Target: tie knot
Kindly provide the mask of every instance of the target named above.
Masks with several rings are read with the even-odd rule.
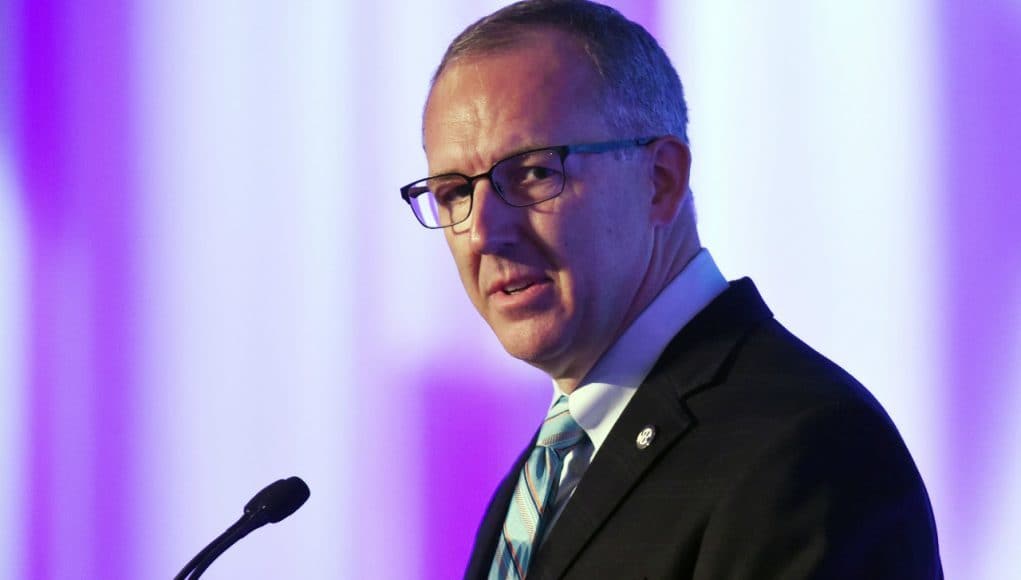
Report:
[[[540,430],[537,442],[538,446],[551,448],[561,454],[578,444],[586,435],[584,431],[571,416],[569,412],[567,396],[562,395],[551,408]]]

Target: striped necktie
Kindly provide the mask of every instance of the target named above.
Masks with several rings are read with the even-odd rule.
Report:
[[[568,451],[584,439],[587,435],[569,414],[567,396],[561,396],[552,407],[540,429],[536,444],[518,477],[489,575],[489,580],[524,579],[531,557],[538,548],[538,543],[543,536],[543,530],[551,515],[564,457]]]

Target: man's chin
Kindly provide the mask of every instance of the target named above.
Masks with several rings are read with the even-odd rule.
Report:
[[[551,375],[556,375],[563,363],[563,355],[566,350],[563,337],[559,336],[522,336],[517,334],[505,337],[498,334],[498,338],[506,352],[511,356],[541,370]]]

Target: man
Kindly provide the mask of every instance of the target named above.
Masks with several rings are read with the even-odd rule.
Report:
[[[470,26],[451,45],[437,70],[425,110],[423,138],[431,175],[401,189],[422,225],[443,230],[469,298],[509,353],[548,373],[556,386],[551,412],[495,494],[478,533],[466,578],[941,578],[933,517],[923,483],[899,435],[880,405],[851,377],[792,336],[774,320],[749,279],[727,283],[698,239],[688,178],[691,158],[685,134],[686,112],[680,81],[665,54],[645,30],[608,8],[587,1],[532,1],[513,4]]]

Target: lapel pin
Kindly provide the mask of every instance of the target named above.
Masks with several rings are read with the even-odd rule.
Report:
[[[636,446],[639,450],[643,450],[649,447],[654,439],[656,434],[656,428],[652,425],[647,425],[639,432],[636,438]]]

